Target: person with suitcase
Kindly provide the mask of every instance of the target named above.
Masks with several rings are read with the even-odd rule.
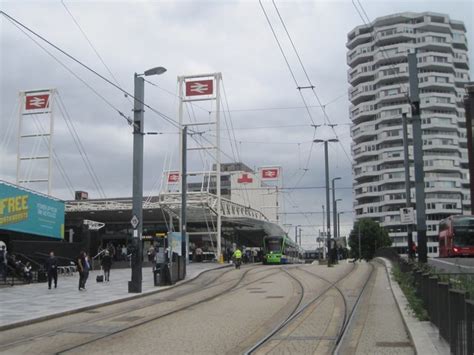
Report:
[[[110,271],[112,263],[112,258],[108,250],[106,250],[102,259],[101,263],[104,275],[105,280],[104,281],[109,283]]]

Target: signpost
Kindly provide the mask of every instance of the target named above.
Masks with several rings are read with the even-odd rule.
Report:
[[[414,224],[414,211],[413,207],[406,207],[400,209],[400,215],[401,223],[404,224]]]
[[[140,222],[137,216],[135,215],[134,214],[130,222],[133,228],[133,229],[137,229],[138,226]]]

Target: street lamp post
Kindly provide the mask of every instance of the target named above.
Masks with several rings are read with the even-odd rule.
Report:
[[[338,142],[338,139],[330,139],[326,140],[316,139],[312,142],[319,143],[324,142],[325,160],[325,169],[326,191],[326,212],[327,220],[326,218],[327,228],[327,243],[328,253],[327,262],[329,268],[331,265],[331,259],[330,255],[331,247],[330,219],[330,209],[329,186],[329,175],[328,152],[328,142]]]
[[[340,238],[341,237],[340,232],[340,215],[344,213],[345,212],[338,212],[337,215],[337,220],[338,224],[337,222],[338,227],[337,228],[338,238]]]
[[[331,180],[332,186],[332,191],[333,211],[333,230],[334,232],[333,235],[335,239],[337,236],[337,209],[335,195],[335,181],[337,180],[341,180],[341,177],[336,177]]]
[[[326,232],[325,229],[325,208],[323,204],[322,207],[322,219],[323,225],[322,223],[323,227],[323,236],[324,236]],[[326,259],[326,254],[324,244],[323,242],[322,252],[323,250],[323,258]]]
[[[132,238],[131,280],[128,284],[128,293],[142,293],[142,260],[143,254],[142,249],[143,215],[143,163],[144,109],[144,80],[142,76],[157,75],[163,74],[166,70],[164,67],[157,67],[148,70],[141,74],[134,73],[134,99],[133,140],[133,179],[132,214],[131,224],[133,229]]]
[[[334,238],[339,238],[340,236],[339,227],[337,221],[337,214],[338,216],[337,207],[337,203],[340,201],[342,201],[342,199],[336,199],[334,202],[334,212],[336,217],[334,223]]]

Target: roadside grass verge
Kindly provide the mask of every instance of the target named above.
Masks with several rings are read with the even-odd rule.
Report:
[[[421,299],[416,295],[415,289],[413,285],[414,281],[412,274],[410,272],[402,273],[398,265],[394,265],[392,273],[406,297],[410,308],[416,318],[421,321],[428,321],[429,317]]]

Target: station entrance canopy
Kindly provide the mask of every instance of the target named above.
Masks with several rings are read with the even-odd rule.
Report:
[[[221,197],[221,210],[224,236],[233,231],[239,231],[246,246],[262,246],[263,235],[284,235],[283,229],[277,224],[268,220],[263,213]],[[131,215],[132,205],[132,198],[117,199],[68,201],[66,207],[67,219],[78,219],[74,215],[80,216],[87,220],[89,213],[94,213],[94,219],[106,224],[110,221],[115,221],[119,218],[127,221]],[[213,226],[217,223],[217,196],[208,192],[188,192],[187,197],[187,212],[188,231],[190,235],[215,235]],[[158,196],[144,200],[143,209],[149,213],[144,213],[145,224],[148,218],[152,218],[156,222],[167,224],[170,218],[178,221],[181,210],[181,193],[170,192],[172,193],[162,193]],[[126,211],[131,213],[122,213]]]

